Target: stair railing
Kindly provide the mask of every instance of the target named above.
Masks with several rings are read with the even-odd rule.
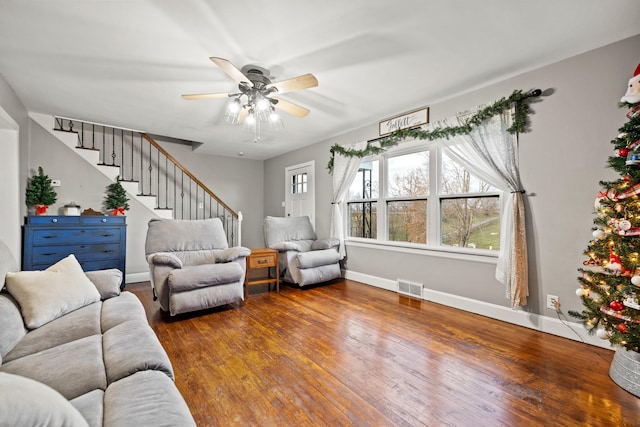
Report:
[[[55,130],[76,133],[78,137],[77,148],[82,149],[96,150],[100,152],[100,165],[119,167],[119,181],[138,182],[138,196],[156,196],[157,209],[169,209],[173,211],[173,219],[200,219],[217,217],[221,218],[230,246],[241,245],[240,224],[243,218],[232,209],[152,138],[146,133],[130,129],[117,128],[104,125],[65,118],[55,117]]]

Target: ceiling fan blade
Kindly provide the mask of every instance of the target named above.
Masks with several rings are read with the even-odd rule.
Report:
[[[283,93],[295,91],[314,87],[318,86],[318,82],[315,76],[309,73],[303,75],[292,78],[278,82],[271,83],[265,87],[270,88],[276,88],[279,93]]]
[[[205,94],[185,94],[181,95],[183,99],[188,100],[214,99],[215,98],[227,98],[229,95],[229,93],[209,93]]]
[[[286,100],[279,98],[272,97],[272,99],[276,99],[279,101],[273,106],[279,109],[290,114],[300,117],[304,117],[309,114],[310,110]]]
[[[208,58],[234,80],[238,83],[244,83],[249,87],[253,87],[253,83],[238,69],[230,62],[223,58],[213,57]]]

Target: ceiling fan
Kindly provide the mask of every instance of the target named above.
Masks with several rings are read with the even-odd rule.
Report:
[[[270,121],[274,122],[279,120],[274,108],[299,117],[304,117],[309,114],[310,110],[294,103],[274,96],[275,95],[315,87],[319,84],[317,80],[312,74],[306,74],[277,82],[272,82],[264,70],[254,66],[243,67],[244,72],[235,67],[231,62],[223,58],[210,57],[210,60],[229,76],[238,83],[238,92],[224,93],[186,94],[181,97],[186,100],[195,100],[217,98],[231,98],[225,117],[228,122],[236,124],[245,120],[249,122]]]

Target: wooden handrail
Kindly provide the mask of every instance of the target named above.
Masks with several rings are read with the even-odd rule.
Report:
[[[213,198],[230,213],[234,218],[238,219],[238,214],[233,210],[226,204],[214,193],[188,170],[184,167],[172,156],[165,150],[152,138],[147,134],[143,132],[140,132],[141,137],[142,136],[161,153],[167,158],[184,173],[192,180],[204,190],[207,194]]]

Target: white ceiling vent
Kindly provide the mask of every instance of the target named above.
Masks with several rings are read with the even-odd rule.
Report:
[[[412,282],[405,280],[399,279],[397,280],[398,286],[398,292],[405,295],[422,299],[423,284]]]

